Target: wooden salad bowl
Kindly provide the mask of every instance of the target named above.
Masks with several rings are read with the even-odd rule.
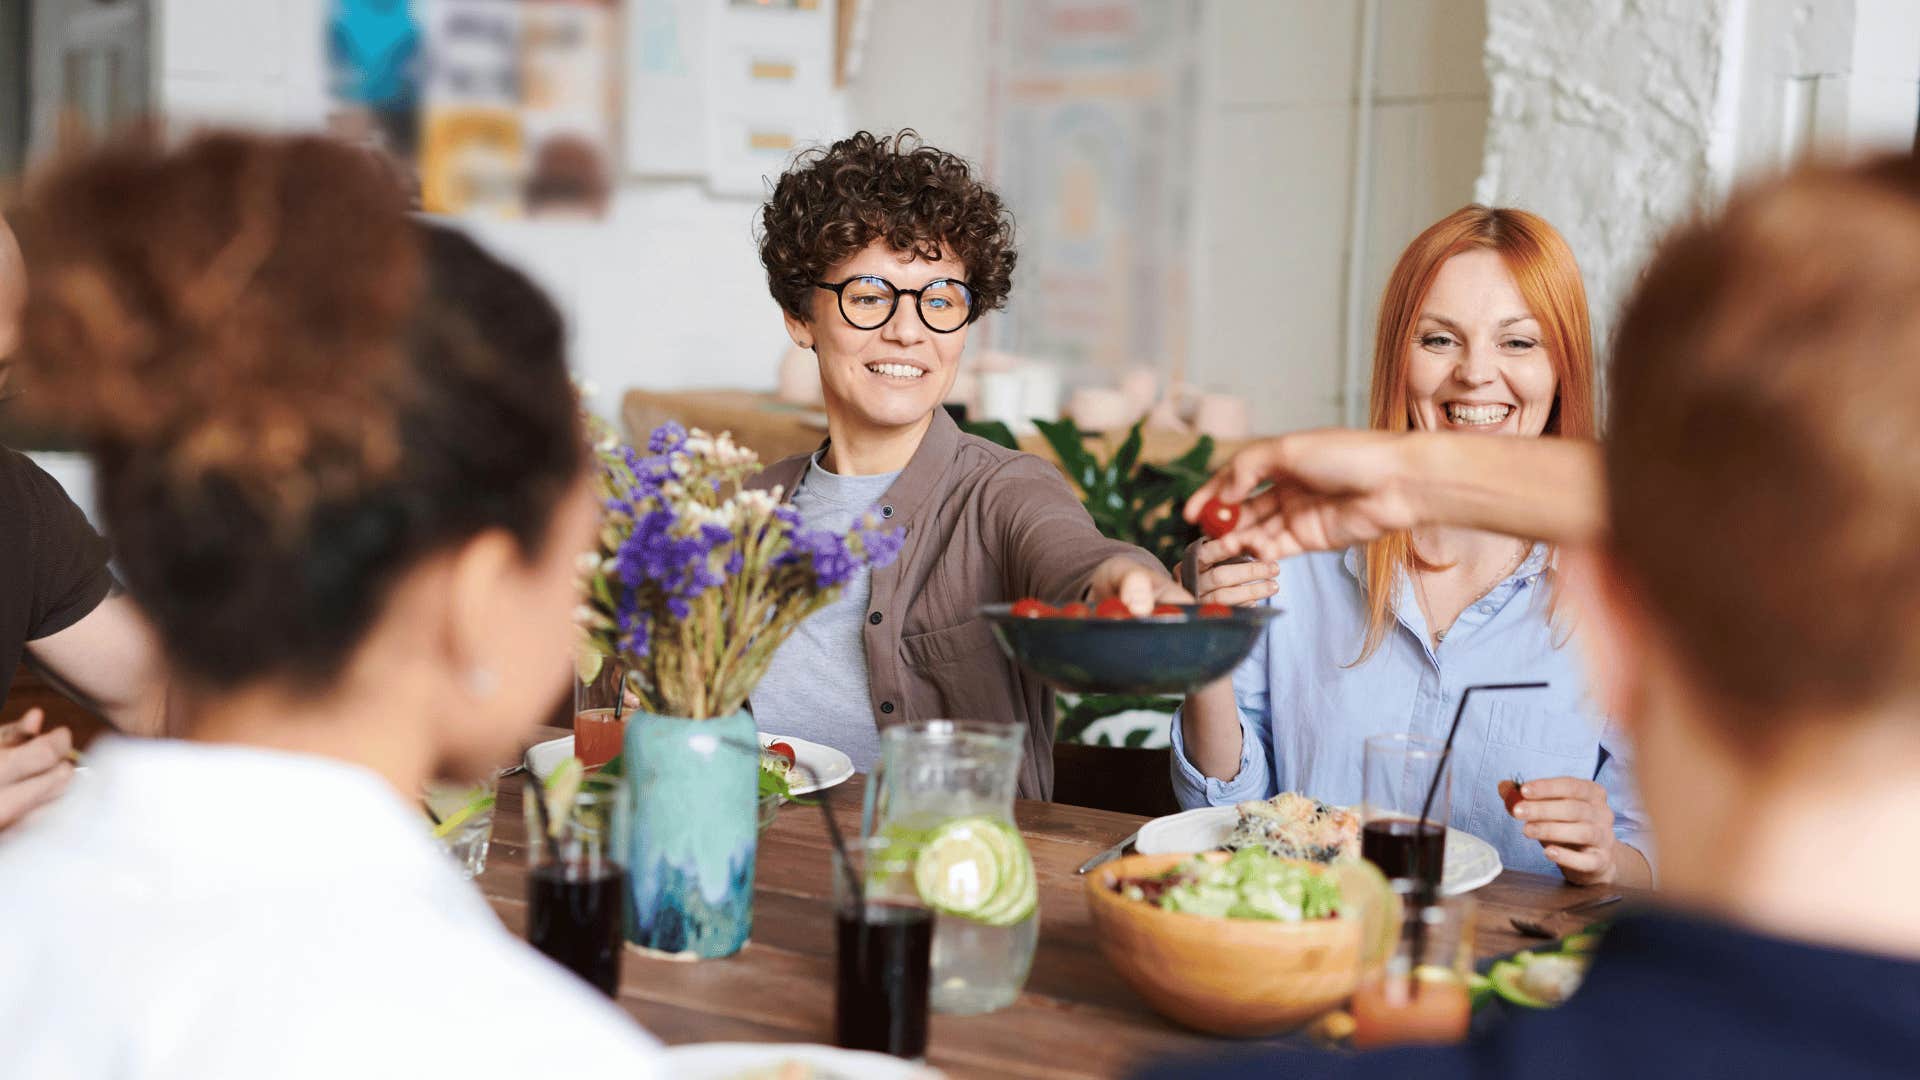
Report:
[[[1206,1033],[1233,1036],[1263,1036],[1290,1030],[1335,1007],[1350,996],[1356,984],[1362,935],[1359,919],[1344,917],[1296,923],[1226,918],[1166,911],[1150,903],[1128,899],[1112,888],[1117,879],[1158,874],[1191,857],[1183,854],[1133,855],[1107,863],[1086,875],[1085,886],[1092,922],[1103,953],[1122,979],[1159,1013],[1180,1024]]]

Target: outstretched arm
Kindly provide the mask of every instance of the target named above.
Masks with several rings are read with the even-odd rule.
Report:
[[[1398,433],[1328,429],[1265,439],[1242,448],[1187,503],[1184,516],[1193,521],[1210,498],[1243,505],[1236,529],[1224,538],[1228,550],[1272,560],[1312,550],[1339,550],[1395,531],[1430,524],[1456,525],[1564,544],[1594,541],[1605,533],[1605,487],[1600,451],[1593,442],[1553,437],[1534,439],[1422,432]]]

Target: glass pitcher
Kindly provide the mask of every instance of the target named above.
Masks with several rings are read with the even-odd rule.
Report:
[[[1038,931],[1037,883],[1031,857],[1015,825],[1012,812],[1025,731],[1014,724],[935,719],[900,723],[881,732],[881,755],[867,786],[862,832],[908,846],[915,852],[914,874],[921,897],[937,914],[932,952],[931,1005],[937,1011],[956,1014],[987,1013],[1016,1001],[1031,967]]]

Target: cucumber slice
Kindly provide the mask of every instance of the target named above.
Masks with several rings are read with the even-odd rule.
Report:
[[[972,918],[990,904],[1005,884],[1010,861],[1005,838],[984,818],[962,818],[946,823],[934,831],[920,847],[914,870],[916,888],[925,902],[941,912]]]
[[[1011,926],[1029,917],[1037,906],[1037,880],[1030,854],[1022,846],[1012,857],[1011,869],[1006,884],[992,902],[980,910],[974,918],[983,923],[994,926]]]
[[[1519,976],[1532,954],[1522,953],[1512,959],[1498,962],[1489,970],[1488,979],[1494,992],[1504,1000],[1517,1006],[1533,1009],[1553,1008],[1552,1004],[1530,995],[1519,986]]]
[[[1493,982],[1487,977],[1473,972],[1469,977],[1467,985],[1470,997],[1471,1008],[1476,1011],[1486,1004],[1494,994]]]

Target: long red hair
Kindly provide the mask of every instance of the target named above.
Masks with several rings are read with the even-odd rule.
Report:
[[[1444,262],[1471,250],[1491,250],[1500,254],[1542,332],[1541,339],[1554,364],[1557,393],[1543,434],[1590,438],[1596,435],[1593,346],[1587,301],[1579,266],[1563,237],[1541,217],[1523,210],[1469,205],[1436,222],[1411,242],[1399,259],[1384,291],[1378,322],[1370,399],[1370,426],[1377,430],[1404,431],[1411,427],[1407,398],[1408,356],[1420,311]],[[1366,545],[1365,579],[1370,611],[1368,630],[1358,664],[1376,652],[1394,619],[1393,602],[1399,575],[1433,567],[1414,550],[1410,533],[1399,532]]]

